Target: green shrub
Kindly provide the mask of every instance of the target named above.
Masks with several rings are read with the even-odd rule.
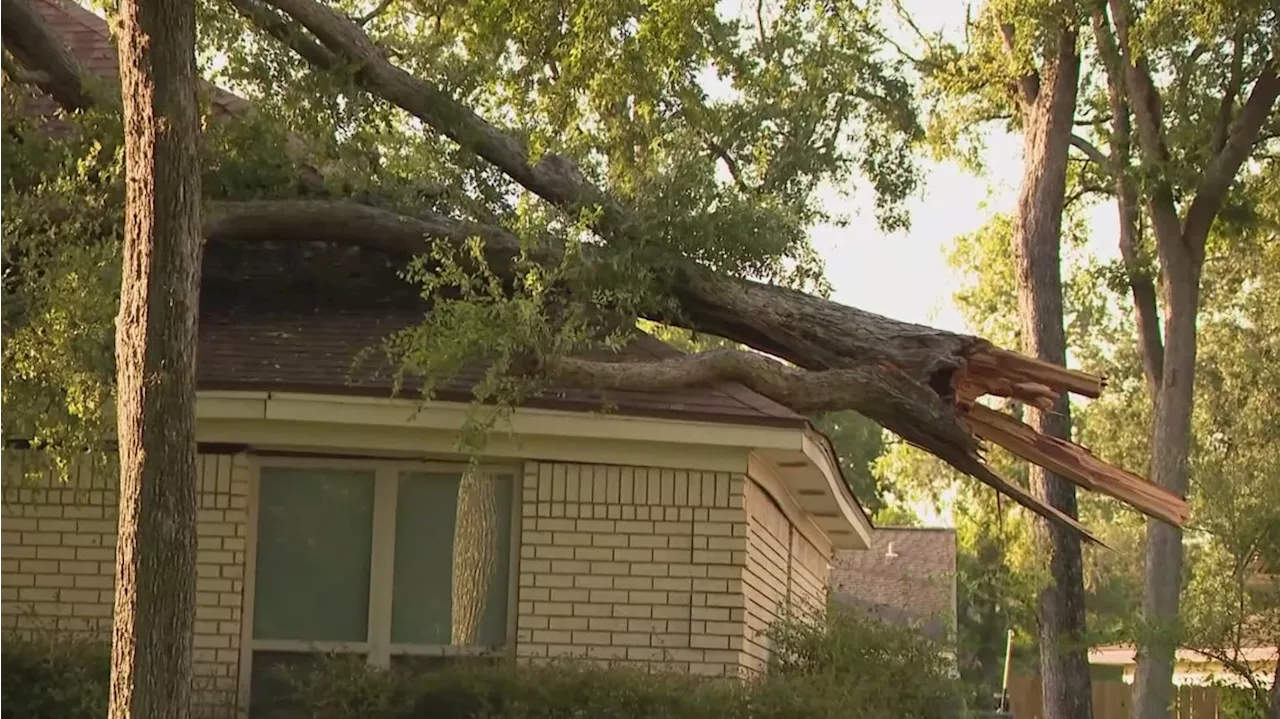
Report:
[[[107,715],[110,674],[110,651],[107,643],[63,637],[10,635],[5,638],[0,653],[0,676],[0,715],[5,719],[101,719]]]
[[[768,679],[787,685],[799,685],[826,696],[836,696],[843,705],[856,708],[860,717],[933,717],[954,716],[960,712],[961,687],[942,645],[913,630],[885,623],[840,605],[831,605],[819,616],[803,619],[786,617],[772,626],[768,633],[773,643]]]
[[[937,646],[913,632],[885,625],[836,609],[812,622],[784,620],[774,628],[775,656],[769,674],[747,682],[566,661],[534,666],[457,664],[431,671],[375,671],[359,660],[339,659],[319,662],[288,677],[293,700],[272,705],[271,717],[322,719],[846,719],[940,719],[958,716],[958,686]]]
[[[678,673],[650,673],[638,669],[569,662],[533,666],[465,661],[431,669],[378,671],[356,658],[329,658],[312,662],[282,678],[289,692],[273,701],[267,684],[255,689],[255,716],[319,719],[945,719],[958,716],[956,685],[937,646],[914,633],[835,609],[814,621],[782,620],[769,632],[775,649],[769,673],[754,680],[713,679]],[[100,719],[106,715],[109,687],[109,648],[102,642],[11,637],[3,645],[3,719]]]

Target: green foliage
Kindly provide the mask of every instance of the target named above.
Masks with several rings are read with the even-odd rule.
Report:
[[[769,628],[768,635],[773,644],[768,676],[762,683],[794,683],[835,699],[845,708],[843,716],[881,716],[920,717],[953,716],[959,707],[959,689],[943,646],[912,630],[873,619],[856,610],[830,603],[824,612],[815,617],[784,617]]]
[[[33,636],[12,634],[4,638],[4,649],[1,655],[3,680],[0,690],[0,716],[4,719],[100,719],[107,714],[110,673],[110,646],[104,642],[44,635]]]
[[[438,85],[540,153],[554,151],[567,156],[630,210],[629,243],[602,248],[583,217],[567,217],[416,120],[356,87],[352,67],[322,73],[221,3],[201,2],[198,56],[213,80],[253,102],[231,119],[208,104],[204,190],[212,201],[297,197],[297,155],[321,171],[329,193],[412,212],[422,210],[505,227],[541,250],[564,251],[563,267],[529,267],[524,281],[499,289],[466,259],[471,249],[451,250],[459,263],[447,268],[410,266],[405,275],[428,293],[445,294],[426,324],[369,351],[389,351],[405,370],[436,378],[465,359],[485,359],[493,368],[478,394],[503,406],[538,387],[516,371],[518,356],[545,356],[615,343],[622,316],[669,306],[653,282],[681,263],[696,262],[730,273],[825,292],[821,263],[808,241],[807,228],[828,218],[815,197],[819,186],[847,187],[856,173],[875,189],[877,214],[886,229],[906,226],[902,202],[918,185],[912,147],[921,138],[912,88],[899,61],[883,55],[875,13],[808,0],[773,0],[741,18],[716,1],[643,4],[582,0],[574,2],[338,3],[338,8],[359,16],[381,7],[365,27],[400,66]],[[119,131],[98,120],[74,119],[72,138],[48,142],[6,106],[5,165],[5,363],[15,373],[4,389],[5,431],[62,447],[94,446],[101,438],[111,404],[112,321],[117,293],[121,187],[117,153]],[[477,435],[498,418],[491,413],[476,421]],[[18,96],[12,83],[5,88],[6,102]]]
[[[533,665],[457,662],[430,670],[402,668],[385,671],[371,669],[362,660],[330,659],[280,675],[293,698],[272,705],[286,716],[306,716],[315,719],[413,719],[417,718],[466,719],[597,717],[604,719],[698,718],[717,719],[760,719],[802,717],[841,719],[850,716],[891,719],[924,719],[954,715],[954,687],[938,647],[912,632],[838,611],[816,621],[783,620],[773,631],[777,657],[766,676],[750,680],[702,677],[685,672],[647,671],[641,668],[562,661]]]
[[[1261,210],[1254,225],[1239,232],[1224,231],[1214,238],[1204,280],[1206,305],[1199,324],[1200,346],[1192,460],[1194,535],[1191,566],[1183,597],[1183,643],[1232,658],[1244,647],[1273,645],[1280,634],[1280,584],[1259,575],[1280,566],[1280,459],[1274,450],[1280,440],[1280,421],[1269,398],[1280,385],[1280,242],[1280,206],[1274,180],[1280,168],[1274,161],[1246,188]],[[1260,691],[1257,706],[1267,705]]]
[[[727,16],[715,2],[642,5],[592,0],[568,3],[463,2],[424,8],[396,2],[366,26],[404,68],[439,84],[501,127],[528,141],[536,153],[552,150],[577,160],[590,178],[633,207],[639,233],[671,254],[699,260],[728,271],[770,278],[814,274],[804,229],[822,217],[812,192],[821,182],[843,187],[851,172],[860,171],[877,190],[877,208],[887,227],[905,224],[900,202],[917,186],[910,144],[919,136],[911,90],[896,62],[881,57],[874,15],[850,7],[835,14],[823,3],[786,0],[762,4],[755,18]],[[345,71],[317,77],[301,61],[215,5],[204,17],[205,55],[225,54],[218,78],[267,107],[336,158],[363,158],[364,174],[403,184],[427,178],[447,189],[451,204],[469,196],[472,206],[458,209],[504,220],[514,216],[520,194],[495,172],[454,151],[441,137],[422,133],[415,123],[355,89]],[[800,260],[809,267],[786,267],[783,259]],[[351,2],[349,10],[358,15],[370,9]]]
[[[885,507],[884,492],[892,489],[878,479],[872,470],[872,465],[881,452],[884,445],[884,431],[878,424],[853,411],[826,413],[815,418],[814,425],[830,438],[841,466],[842,473],[852,492],[864,507],[873,512]]]
[[[15,436],[74,452],[98,444],[111,407],[112,339],[120,270],[119,245],[122,229],[121,168],[117,152],[119,127],[112,119],[90,114],[66,125],[63,135],[55,139],[35,130],[21,115],[10,85],[5,88],[3,163],[3,359],[5,378],[2,397],[5,437]]]

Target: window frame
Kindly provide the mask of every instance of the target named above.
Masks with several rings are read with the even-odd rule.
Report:
[[[254,652],[341,653],[365,654],[367,662],[373,667],[388,668],[394,656],[514,656],[518,603],[523,467],[517,462],[482,463],[478,469],[486,474],[511,477],[506,640],[500,648],[398,643],[391,642],[397,503],[400,476],[407,472],[461,473],[468,465],[464,461],[412,460],[388,458],[331,458],[319,456],[252,455],[246,533],[245,574],[240,617],[241,624],[238,683],[241,705],[248,706]],[[358,642],[254,639],[253,635],[261,474],[263,468],[350,470],[372,471],[374,475],[373,534],[371,544],[367,641]]]

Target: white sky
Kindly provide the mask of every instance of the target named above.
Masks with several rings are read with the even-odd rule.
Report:
[[[827,264],[827,275],[834,288],[833,300],[902,320],[928,324],[956,332],[968,329],[951,299],[963,279],[946,265],[946,250],[954,238],[980,228],[994,213],[1010,211],[1014,206],[1021,169],[1021,139],[994,127],[987,135],[985,158],[987,176],[978,178],[953,163],[925,162],[923,187],[909,203],[911,222],[909,231],[886,235],[876,226],[870,190],[854,191],[848,199],[833,191],[826,194],[826,208],[850,218],[845,228],[825,226],[814,229],[813,240]],[[967,4],[953,0],[904,0],[902,4],[925,33],[942,29],[950,34],[961,30]],[[1109,258],[1119,255],[1115,243],[1115,209],[1106,203],[1090,210],[1091,248],[1095,254]],[[905,44],[910,38],[894,32]]]

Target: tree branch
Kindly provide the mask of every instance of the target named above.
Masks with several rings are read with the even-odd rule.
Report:
[[[36,86],[49,95],[61,106],[69,111],[81,111],[101,102],[119,105],[118,95],[94,91],[91,78],[26,0],[1,0],[0,5],[0,33],[5,47],[36,82]]]
[[[1039,96],[1040,80],[1039,74],[1032,70],[1018,77],[1015,82],[1019,90],[1022,102],[1027,105],[1034,103]],[[1005,47],[1011,59],[1015,59],[1015,29],[1011,23],[1002,23],[1000,28]]]
[[[497,274],[508,274],[521,250],[520,239],[502,228],[458,221],[438,214],[421,212],[412,217],[387,210],[347,201],[311,200],[257,200],[240,202],[217,202],[209,204],[205,214],[203,231],[206,240],[212,242],[261,242],[279,240],[322,242],[375,249],[406,255],[427,253],[432,239],[448,239],[460,245],[475,236],[483,240],[485,257]]]
[[[743,179],[738,162],[726,149],[706,133],[701,133],[705,145],[710,153],[724,163],[735,185],[744,192],[750,194],[755,190]]]
[[[524,144],[495,127],[436,85],[416,77],[387,61],[385,54],[360,27],[348,18],[313,0],[266,0],[271,4],[306,27],[326,47],[356,68],[355,77],[366,89],[416,116],[434,129],[493,165],[530,191],[572,214],[599,209],[601,213],[594,227],[606,240],[618,240],[630,236],[628,217],[622,206],[586,180],[577,166],[565,157],[550,152],[534,163]]]
[[[1081,382],[1068,371],[1011,353],[1001,354],[986,342],[895,321],[779,287],[719,276],[691,263],[675,263],[667,288],[681,306],[676,316],[660,315],[651,318],[734,339],[812,370],[848,370],[891,373],[895,380],[858,388],[869,399],[863,403],[864,414],[959,469],[1007,493],[1026,506],[1082,532],[1082,527],[991,472],[980,459],[975,438],[958,422],[955,398],[957,384],[997,394],[1004,387],[1026,384],[1018,378],[1041,375],[1051,378],[1059,392],[1092,388],[1096,380]],[[586,179],[570,159],[550,154],[533,163],[526,146],[485,121],[435,85],[392,65],[367,34],[348,18],[312,0],[266,0],[312,32],[328,50],[356,69],[355,78],[366,90],[398,106],[498,168],[528,190],[574,216],[587,209],[597,209],[593,229],[610,244],[636,245],[642,242],[625,207]]]
[[[1097,165],[1099,170],[1109,177],[1115,177],[1115,172],[1110,159],[1095,146],[1086,139],[1078,135],[1073,134],[1071,138],[1071,145],[1082,152],[1090,161]]]
[[[323,46],[307,35],[306,31],[293,23],[289,22],[257,0],[227,0],[246,19],[269,35],[282,42],[310,64],[321,69],[332,70],[339,65],[337,58]]]
[[[1212,158],[1199,183],[1182,227],[1182,233],[1190,244],[1201,254],[1213,221],[1222,206],[1229,188],[1237,173],[1249,155],[1280,94],[1280,77],[1277,73],[1276,58],[1272,57],[1256,81],[1240,115],[1233,124],[1222,147]]]
[[[1219,107],[1218,116],[1215,124],[1210,142],[1210,156],[1220,153],[1226,143],[1230,129],[1235,103],[1243,87],[1244,79],[1243,74],[1244,40],[1240,33],[1233,40],[1233,49],[1230,67],[1230,72]]]
[[[1131,9],[1129,0],[1108,0],[1116,32],[1113,38],[1104,19],[1102,35],[1110,39],[1127,91],[1128,103],[1137,124],[1142,165],[1153,170],[1152,190],[1147,193],[1147,202],[1157,240],[1163,254],[1177,252],[1181,242],[1181,231],[1174,194],[1168,179],[1167,167],[1170,161],[1170,155],[1166,141],[1160,97],[1145,59],[1133,60],[1129,34]]]
[[[1126,96],[1122,60],[1103,9],[1097,8],[1092,17],[1092,24],[1107,83],[1109,105],[1111,110],[1110,165],[1118,213],[1119,244],[1134,304],[1136,325],[1146,381],[1153,400],[1157,397],[1163,377],[1164,354],[1163,341],[1160,331],[1156,289],[1154,282],[1141,261],[1139,250],[1139,210],[1137,190],[1129,174],[1131,150],[1130,108]]]
[[[806,413],[852,408],[870,416],[896,416],[898,421],[881,422],[889,426],[900,426],[898,432],[907,442],[921,446],[912,428],[917,419],[919,405],[931,399],[920,395],[925,390],[890,365],[875,365],[846,370],[808,371],[790,368],[757,353],[731,349],[725,349],[654,362],[606,362],[564,358],[545,360],[537,369],[549,379],[578,386],[627,391],[661,391],[733,381],[799,412]],[[981,480],[1048,519],[1069,526],[1091,542],[1103,543],[1074,519],[1030,495],[1026,491],[991,471],[977,459],[977,442],[963,430],[950,437],[958,445],[969,447],[956,467]]]
[[[394,1],[395,0],[382,0],[371,12],[362,17],[357,21],[360,26],[365,26],[370,22],[385,12]]]
[[[1186,646],[1185,648],[1206,658],[1220,663],[1246,681],[1262,705],[1266,705],[1267,693],[1266,689],[1256,678],[1254,669],[1246,662],[1241,661],[1230,656],[1226,653],[1207,648]]]
[[[36,71],[29,71],[19,66],[17,62],[12,58],[8,52],[4,52],[0,57],[0,61],[4,74],[13,82],[22,85],[38,86],[50,82],[51,78],[47,73]]]

